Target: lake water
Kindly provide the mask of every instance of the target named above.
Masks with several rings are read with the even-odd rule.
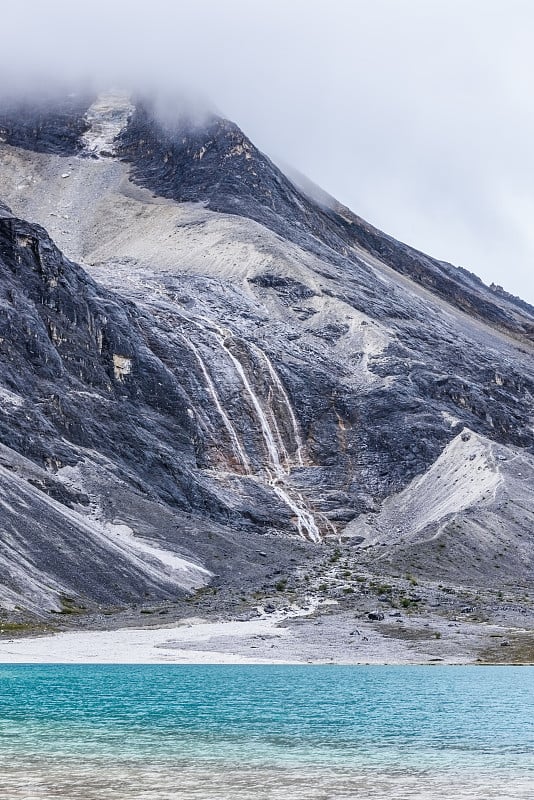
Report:
[[[534,796],[534,667],[424,667],[105,665],[0,666],[0,800],[64,798],[71,800],[190,800],[336,800],[340,798],[454,800],[458,798],[532,800]]]

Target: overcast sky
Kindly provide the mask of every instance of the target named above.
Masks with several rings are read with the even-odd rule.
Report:
[[[90,4],[67,0],[18,0],[2,4],[0,24],[0,80],[4,86],[20,80],[92,77],[103,83],[156,85],[200,95],[238,123],[260,148],[276,159],[290,163],[373,224],[432,255],[463,266],[534,303],[534,2],[530,0],[195,0],[91,0]]]

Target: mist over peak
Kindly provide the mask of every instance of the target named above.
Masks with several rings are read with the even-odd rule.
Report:
[[[149,7],[136,0],[128,4],[96,0],[76,14],[67,0],[22,0],[3,8],[0,35],[1,92],[44,98],[66,88],[78,92],[83,85],[94,94],[113,85],[155,99],[160,119],[176,125],[177,109],[187,107],[190,118],[202,121],[211,111],[235,121],[264,153],[292,165],[349,208],[400,239],[442,259],[463,266],[527,299],[534,300],[531,182],[527,177],[534,168],[531,144],[534,133],[534,111],[523,101],[530,91],[527,79],[534,65],[528,34],[534,23],[534,9],[522,0],[511,0],[511,6],[478,0],[465,4],[435,0],[431,9],[419,0],[377,0],[373,4],[343,0],[305,2],[210,0],[203,4],[154,0]]]

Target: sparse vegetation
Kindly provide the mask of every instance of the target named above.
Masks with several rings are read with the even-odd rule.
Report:
[[[340,560],[341,554],[341,553],[340,549],[336,547],[329,559],[330,563],[336,563]]]
[[[0,624],[0,634],[5,634],[28,633],[32,632],[36,630],[38,626],[33,623],[27,622],[4,622]]]
[[[51,613],[65,615],[75,615],[82,614],[86,610],[85,606],[78,603],[74,598],[62,594],[59,599],[61,606],[60,610],[51,609]]]

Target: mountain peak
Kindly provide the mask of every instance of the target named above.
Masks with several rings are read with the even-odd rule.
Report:
[[[162,112],[154,102],[108,92],[0,109],[0,435],[0,481],[12,510],[0,526],[0,601],[30,607],[25,596],[35,584],[45,588],[32,599],[32,608],[60,607],[60,595],[81,597],[81,604],[138,602],[140,597],[170,598],[192,586],[187,574],[176,575],[160,554],[171,549],[200,580],[253,592],[287,574],[325,539],[367,546],[346,551],[404,574],[417,562],[417,575],[485,583],[496,577],[533,582],[529,562],[516,553],[532,539],[533,503],[507,501],[526,496],[532,475],[534,370],[530,338],[534,331],[534,310],[461,270],[420,253],[376,229],[304,180],[291,180],[230,121],[214,115],[197,119],[179,106]],[[485,566],[480,578],[466,567],[465,541]],[[514,547],[502,547],[502,522]],[[18,550],[6,546],[16,529]],[[446,538],[446,554],[434,544]]]
[[[370,282],[370,296],[376,296],[374,275],[367,255],[375,258],[454,306],[526,342],[534,339],[534,308],[502,292],[494,292],[468,272],[432,258],[394,239],[366,222],[325,193],[318,198],[317,188],[307,191],[305,182],[290,179],[264,154],[258,149],[235,123],[214,114],[195,114],[178,101],[168,102],[166,107],[150,98],[130,95],[121,90],[110,90],[99,94],[78,93],[43,103],[18,103],[0,109],[0,140],[15,147],[61,156],[121,161],[128,165],[130,181],[148,190],[155,196],[177,202],[201,203],[211,210],[252,220],[318,257],[334,263],[351,275],[356,269],[365,283]],[[375,303],[382,305],[383,298],[378,297]]]

